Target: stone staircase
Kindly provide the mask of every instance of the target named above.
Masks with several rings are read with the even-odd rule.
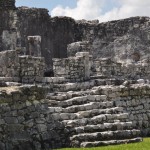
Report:
[[[90,81],[90,83],[80,83],[83,84],[77,87],[77,83],[66,83],[60,84],[55,86],[56,93],[49,93],[47,96],[50,111],[52,114],[54,120],[63,122],[64,125],[68,132],[66,136],[69,136],[69,142],[71,147],[89,147],[98,146],[111,145],[125,143],[139,142],[143,140],[140,137],[140,130],[137,130],[129,119],[128,114],[122,107],[118,107],[114,101],[109,99],[105,94],[101,95],[101,94],[96,92],[97,87],[94,81]],[[61,87],[58,92],[59,87]]]

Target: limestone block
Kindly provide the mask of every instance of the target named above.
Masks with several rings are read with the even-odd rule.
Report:
[[[18,119],[18,123],[23,123],[25,121],[25,117],[21,116],[18,116],[17,119]]]
[[[78,115],[78,118],[84,118],[89,117],[90,113],[90,111],[82,111],[84,112],[80,112],[76,115]]]
[[[113,102],[112,101],[110,102],[105,102],[106,105],[104,106],[108,107],[112,107],[113,106]]]
[[[48,107],[49,114],[50,113],[54,113],[55,112],[55,108],[53,107]]]
[[[64,120],[69,120],[70,118],[69,114],[67,113],[61,113],[60,116],[61,119]]]
[[[41,36],[28,36],[28,39],[27,37],[29,44],[29,55],[39,57],[41,57]]]
[[[34,120],[36,121],[35,122],[38,124],[46,124],[46,119],[44,118],[38,118]]]
[[[15,117],[5,117],[4,119],[7,124],[17,124],[18,123],[18,119]]]
[[[150,108],[150,104],[148,103],[144,103],[144,108],[145,110],[149,110]]]
[[[39,132],[46,132],[47,130],[47,126],[44,124],[38,124],[37,127]]]
[[[53,119],[56,120],[60,120],[61,118],[59,113],[53,113],[52,116]]]
[[[124,119],[128,118],[128,114],[126,113],[122,114],[120,114],[116,115],[117,118],[115,119]]]
[[[93,95],[89,95],[88,94],[87,99],[91,101],[95,101],[95,96]]]
[[[143,114],[143,120],[146,121],[148,120],[148,118],[146,114]]]
[[[0,119],[0,125],[1,125],[5,124],[5,120],[4,119]]]
[[[16,51],[12,50],[8,51],[6,51],[0,52],[0,62],[1,60],[0,65],[1,70],[0,75],[2,77],[19,77],[19,68],[20,70],[19,62],[18,53],[17,55]]]
[[[145,80],[143,79],[139,79],[136,81],[140,84],[144,84],[145,82]]]
[[[56,113],[61,113],[63,109],[60,107],[56,107],[54,108]]]
[[[143,124],[144,128],[148,129],[150,125],[149,122],[150,121],[143,121]]]

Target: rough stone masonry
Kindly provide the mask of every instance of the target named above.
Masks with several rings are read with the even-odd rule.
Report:
[[[149,17],[136,17],[120,20],[103,23],[99,23],[98,21],[89,21],[81,20],[77,21],[71,18],[65,17],[56,17],[52,18],[48,13],[48,10],[44,9],[21,7],[14,9],[15,5],[15,0],[1,0],[0,19],[0,51],[18,48],[19,47],[24,48],[26,46],[27,50],[26,54],[29,54],[28,48],[29,46],[27,38],[29,36],[41,36],[41,55],[45,58],[46,66],[52,68],[52,58],[65,58],[71,54],[67,52],[67,45],[75,42],[76,45],[78,45],[76,42],[84,43],[79,46],[79,50],[88,51],[95,59],[98,58],[110,57],[118,61],[122,61],[124,62],[132,60],[135,53],[142,60],[149,58],[150,45],[149,44],[150,37],[149,36],[149,24],[150,20]],[[83,48],[87,41],[90,45],[84,48]],[[77,51],[71,56],[74,56]],[[8,6],[2,7],[7,4]]]
[[[100,23],[97,21],[88,21],[82,20],[76,21],[71,18],[63,17],[50,18],[46,9],[40,9],[23,7],[19,8],[15,8],[15,0],[4,1],[0,0],[0,98],[0,150],[46,150],[71,147],[92,147],[119,144],[125,144],[135,142],[142,142],[142,137],[146,137],[150,136],[150,86],[149,82],[150,78],[149,43],[149,17],[138,17],[115,21],[104,23]]]

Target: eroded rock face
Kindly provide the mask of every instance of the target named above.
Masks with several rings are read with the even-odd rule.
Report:
[[[67,52],[68,57],[72,57],[78,52],[88,52],[86,51],[90,52],[91,48],[91,44],[87,41],[78,41],[80,42],[76,42],[69,44],[68,43]]]
[[[149,57],[149,50],[150,52],[149,45],[149,32],[148,32],[150,27],[149,24],[150,19],[147,17],[132,17],[134,18],[130,18],[122,20],[108,22],[104,23],[96,24],[84,24],[80,23],[80,28],[84,28],[83,39],[84,40],[90,41],[91,44],[92,42],[92,53],[95,58],[102,57],[111,57],[117,60],[125,61],[130,60],[134,60],[133,58],[133,54],[136,53],[140,55],[140,59],[144,59],[145,57]]]

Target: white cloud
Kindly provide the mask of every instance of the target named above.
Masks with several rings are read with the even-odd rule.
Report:
[[[94,19],[98,17],[102,10],[101,8],[103,7],[104,1],[105,0],[77,0],[77,7],[72,9],[68,7],[63,8],[62,6],[58,6],[52,10],[51,15],[54,16],[68,16],[72,17],[76,19]]]
[[[100,21],[100,22],[118,19],[121,19],[134,16],[150,16],[150,0],[77,0],[77,4],[75,8],[71,8],[67,7],[63,8],[62,6],[58,6],[52,10],[51,15],[54,16],[67,16],[72,17],[78,20],[79,19],[86,19],[90,20],[95,19],[99,19]],[[110,4],[108,3],[111,1],[115,1],[118,5],[115,6],[110,9],[106,12],[103,11],[104,5],[105,7]]]
[[[106,21],[110,20],[121,19],[129,17],[138,16],[150,16],[150,1],[148,0],[142,0],[144,1],[140,0],[115,0],[119,2],[117,3],[120,3],[120,7],[113,8],[113,9],[107,12],[103,15],[99,14],[101,15],[98,17],[100,21]]]

